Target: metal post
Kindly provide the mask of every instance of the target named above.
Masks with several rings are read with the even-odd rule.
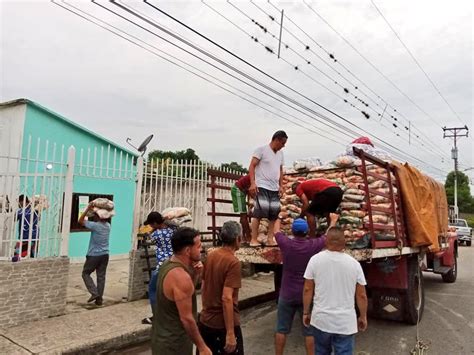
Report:
[[[458,207],[457,184],[458,160],[457,138],[462,137],[468,137],[469,128],[466,126],[462,127],[458,127],[450,128],[442,127],[444,133],[442,138],[448,138],[446,137],[454,138],[454,147],[452,150],[452,158],[454,161],[454,201],[456,220],[458,217]],[[446,131],[453,132],[451,135],[446,134]],[[464,135],[459,133],[465,131]]]
[[[75,149],[72,145],[68,150],[67,167],[65,181],[64,196],[63,213],[61,227],[62,225],[61,234],[61,256],[68,256],[69,246],[70,225],[71,221],[72,200],[73,188],[73,183],[75,160]]]
[[[282,37],[283,22],[284,16],[284,11],[282,8],[281,14],[280,31],[279,41],[278,52],[278,58],[280,58],[281,41]]]
[[[409,145],[411,145],[411,121],[409,121]]]
[[[132,250],[136,250],[138,242],[138,232],[140,220],[140,212],[142,192],[143,174],[143,157],[139,157],[137,161],[136,189],[135,194],[133,222],[132,235]]]

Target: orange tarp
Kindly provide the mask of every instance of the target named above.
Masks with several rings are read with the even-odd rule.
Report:
[[[403,208],[406,222],[408,239],[413,247],[427,246],[433,251],[439,250],[439,241],[438,236],[447,234],[448,228],[448,206],[444,186],[435,180],[423,174],[418,170],[407,163],[403,164],[396,162],[391,163],[396,166],[399,179]]]

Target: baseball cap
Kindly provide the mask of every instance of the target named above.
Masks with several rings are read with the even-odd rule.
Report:
[[[160,224],[163,223],[164,220],[162,216],[159,212],[150,212],[147,217],[147,218],[144,223],[144,225],[148,225],[154,223]]]
[[[302,218],[297,218],[299,219],[295,219],[292,225],[292,232],[295,233],[301,234],[303,233],[307,233],[309,228],[308,224],[306,220]]]

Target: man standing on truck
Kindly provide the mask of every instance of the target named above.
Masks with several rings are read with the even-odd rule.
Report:
[[[238,179],[231,189],[231,193],[233,208],[234,212],[240,214],[240,223],[242,227],[243,235],[243,240],[246,244],[249,242],[251,233],[248,219],[247,206],[247,199],[248,191],[251,184],[250,177],[248,174]]]
[[[303,307],[302,298],[304,282],[304,273],[307,265],[312,256],[318,253],[324,248],[326,240],[325,236],[318,238],[308,238],[307,234],[309,229],[306,220],[299,218],[294,221],[292,227],[292,232],[293,236],[288,236],[280,231],[280,217],[275,223],[275,237],[282,254],[283,268],[281,287],[279,295],[277,315],[277,324],[275,338],[275,355],[283,355],[287,334],[291,333],[291,328],[295,313],[298,312],[301,320],[303,315]],[[314,338],[310,328],[303,327],[303,335],[305,338],[306,354],[310,355],[314,354]],[[336,214],[330,214],[330,228],[336,225],[339,216]]]
[[[269,222],[267,241],[266,245],[272,246],[276,245],[274,237],[274,224],[280,211],[280,197],[283,193],[283,170],[284,158],[281,150],[286,144],[288,137],[286,133],[282,130],[275,132],[270,143],[255,150],[249,168],[249,172],[251,184],[249,190],[250,196],[255,199],[255,204],[252,215],[251,229],[251,239],[250,246],[260,246],[257,239],[259,226],[261,218],[267,218]]]
[[[345,246],[345,238],[342,230],[333,226],[327,233],[326,250],[317,254],[310,259],[304,275],[303,308],[303,322],[306,327],[311,327],[315,338],[315,348],[316,354],[331,355],[333,347],[336,355],[349,354],[353,353],[355,335],[358,331],[365,331],[367,327],[367,297],[365,289],[366,281],[361,266],[358,261],[344,252]],[[357,319],[354,303],[354,297],[361,316]],[[311,303],[314,304],[311,312]]]
[[[329,180],[320,178],[322,179],[307,180],[303,182],[295,182],[292,186],[293,192],[300,198],[302,205],[301,218],[307,218],[309,226],[309,236],[314,238],[316,231],[316,216],[324,216],[329,223],[329,217],[330,213],[335,213],[342,200],[343,194],[342,189],[335,183]]]

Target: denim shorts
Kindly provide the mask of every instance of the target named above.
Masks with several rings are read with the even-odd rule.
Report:
[[[298,317],[301,324],[303,336],[313,336],[313,332],[310,327],[305,327],[302,322],[303,312],[303,305],[301,301],[287,301],[279,297],[278,303],[277,314],[277,324],[276,331],[277,333],[286,334],[290,333],[294,317],[296,312],[298,312]]]
[[[353,353],[355,341],[355,334],[347,335],[328,333],[311,326],[312,331],[315,338],[315,355],[330,355],[334,352],[335,354],[342,355],[352,355]]]

